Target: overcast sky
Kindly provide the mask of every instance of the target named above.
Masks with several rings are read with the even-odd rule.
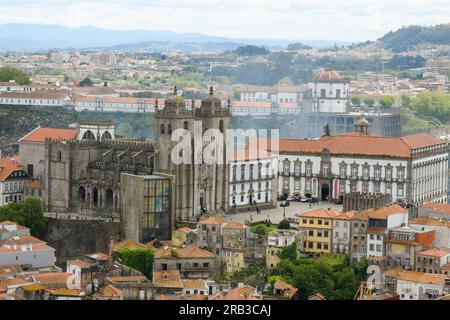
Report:
[[[431,25],[442,23],[450,23],[450,7],[449,0],[158,0],[4,0],[0,0],[0,24],[16,22],[22,23],[59,24],[75,28],[82,26],[93,26],[121,30],[126,29],[169,30],[181,32],[197,32],[211,35],[241,38],[309,39],[357,41],[372,40],[391,30],[410,24]]]

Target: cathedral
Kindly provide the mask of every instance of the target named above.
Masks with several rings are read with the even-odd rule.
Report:
[[[23,159],[28,163],[43,163],[42,179],[45,192],[43,198],[44,211],[52,215],[71,215],[83,219],[120,221],[123,238],[144,242],[149,241],[156,237],[167,240],[176,222],[196,222],[201,214],[226,213],[229,209],[229,172],[225,152],[220,153],[221,160],[216,163],[210,163],[203,160],[203,149],[211,143],[211,137],[204,137],[203,133],[210,129],[215,129],[223,133],[229,128],[230,122],[229,102],[225,105],[215,96],[211,87],[209,95],[201,101],[201,107],[196,107],[178,94],[175,87],[173,96],[166,99],[163,106],[156,105],[154,141],[144,141],[124,139],[115,136],[114,129],[110,121],[93,120],[80,123],[76,134],[70,139],[49,135],[41,145],[33,141],[27,145],[24,140],[19,153],[29,155],[29,159]],[[191,160],[179,163],[173,159],[173,151],[178,142],[173,140],[172,135],[176,129],[182,129],[187,132],[190,140],[190,150],[181,150]],[[43,160],[33,159],[33,155],[40,154],[39,148],[43,149]],[[220,142],[225,150],[226,139]],[[26,150],[32,147],[34,152]]]

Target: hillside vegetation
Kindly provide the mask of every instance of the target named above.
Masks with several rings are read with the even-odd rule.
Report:
[[[383,48],[392,50],[396,52],[406,51],[418,45],[430,44],[437,45],[450,45],[450,24],[443,24],[439,25],[427,27],[414,25],[406,27],[403,27],[395,31],[391,31],[378,40],[379,45]]]

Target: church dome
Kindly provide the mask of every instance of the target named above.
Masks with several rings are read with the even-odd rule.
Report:
[[[201,100],[201,106],[204,107],[221,107],[222,105],[222,101],[218,97],[214,96],[213,89],[214,88],[210,87],[210,92],[208,96]]]
[[[175,86],[174,93],[171,97],[166,98],[164,103],[165,105],[165,106],[184,107],[185,107],[186,103],[184,97],[177,94],[177,89]]]
[[[342,76],[337,72],[333,70],[329,67],[328,67],[323,71],[322,71],[317,74],[316,75],[314,79],[318,81],[340,81],[342,80]]]

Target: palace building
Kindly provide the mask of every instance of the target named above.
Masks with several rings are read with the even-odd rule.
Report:
[[[360,119],[355,124],[355,132],[332,136],[324,136],[315,140],[297,140],[281,139],[279,145],[279,166],[278,193],[282,195],[299,195],[328,200],[337,199],[345,194],[353,192],[391,194],[393,202],[400,199],[406,202],[419,205],[428,202],[447,202],[448,154],[448,144],[428,134],[419,134],[397,138],[392,138],[370,135],[368,122],[364,119]]]

